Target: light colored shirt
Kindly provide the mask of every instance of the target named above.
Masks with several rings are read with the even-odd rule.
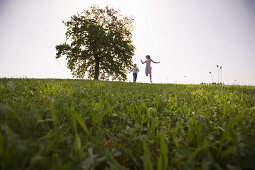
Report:
[[[138,67],[133,67],[131,71],[129,72],[138,73],[139,71]]]

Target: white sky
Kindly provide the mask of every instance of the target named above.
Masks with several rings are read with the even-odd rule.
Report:
[[[158,83],[200,83],[202,82],[211,83],[211,76],[208,71],[212,71],[214,81],[218,82],[218,74],[216,65],[223,66],[223,81],[228,84],[236,83],[241,84],[255,85],[255,0],[249,0],[134,0],[0,0],[0,77],[19,77],[40,78],[73,78],[66,65],[66,59],[55,59],[56,50],[55,46],[64,42],[66,29],[61,20],[68,20],[70,16],[85,9],[94,4],[103,7],[107,5],[121,11],[122,14],[131,16],[135,19],[134,26],[133,39],[136,49],[133,61],[138,64],[140,71],[138,75],[138,82],[149,82],[149,78],[145,76],[144,72],[145,66],[140,63],[140,59],[145,60],[145,55],[150,54],[153,60],[162,62],[159,64],[152,64],[152,74],[153,82]],[[128,74],[128,80],[132,82],[132,74]]]

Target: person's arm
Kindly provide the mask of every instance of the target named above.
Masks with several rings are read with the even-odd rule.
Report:
[[[158,64],[156,63],[160,63],[161,62],[156,62],[152,60],[151,59],[152,62]]]
[[[132,68],[129,73],[131,73],[133,70],[133,68]]]
[[[145,62],[144,63],[141,59],[141,63],[144,64]]]

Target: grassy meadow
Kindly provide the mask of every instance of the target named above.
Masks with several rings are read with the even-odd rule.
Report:
[[[143,169],[147,170],[154,169],[201,169],[205,170],[214,169],[253,169],[255,165],[255,86],[187,85],[163,84],[149,84],[79,80],[35,79],[0,79],[0,169],[62,169],[133,169]]]

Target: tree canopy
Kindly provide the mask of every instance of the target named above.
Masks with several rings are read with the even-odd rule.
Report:
[[[127,80],[126,72],[132,67],[132,57],[134,54],[134,46],[132,42],[133,19],[129,17],[121,15],[120,12],[107,6],[103,9],[96,6],[92,6],[87,10],[85,10],[79,14],[71,16],[70,20],[66,22],[63,21],[67,28],[66,37],[66,41],[62,44],[56,46],[57,53],[56,54],[56,59],[66,55],[67,65],[75,78],[83,78],[86,74],[90,80],[92,77],[96,80],[101,79],[106,80],[112,77],[113,80]]]

